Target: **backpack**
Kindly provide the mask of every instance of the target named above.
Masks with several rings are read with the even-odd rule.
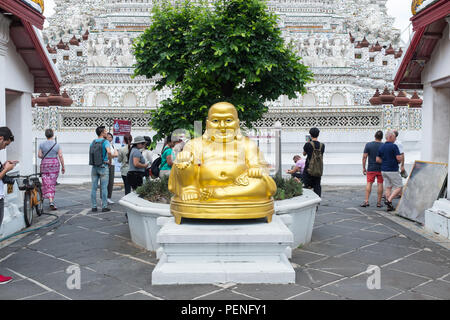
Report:
[[[89,155],[89,165],[96,166],[100,166],[104,163],[103,156],[103,144],[105,140],[105,139],[100,140],[102,141],[98,141],[94,140],[90,146]]]
[[[316,149],[315,144],[315,143],[311,141],[310,143],[311,143],[313,147],[313,151],[310,159],[309,162],[307,171],[310,176],[318,177],[322,176],[323,172],[323,155],[321,151],[322,149],[322,143],[320,143],[320,145],[318,149]]]
[[[159,157],[154,160],[151,165],[150,170],[150,174],[154,177],[156,178],[159,177],[160,171],[160,167],[159,169],[162,160],[160,155]]]

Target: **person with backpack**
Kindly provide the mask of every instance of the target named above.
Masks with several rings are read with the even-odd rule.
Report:
[[[91,143],[89,153],[89,163],[92,167],[91,174],[92,185],[91,196],[91,204],[92,212],[97,212],[97,203],[96,196],[99,179],[100,181],[100,185],[102,205],[102,212],[108,212],[112,210],[108,206],[107,197],[108,193],[109,171],[109,164],[112,158],[110,144],[107,138],[107,132],[105,126],[100,126],[96,128],[97,138]]]
[[[127,174],[127,178],[130,185],[133,190],[135,190],[143,184],[143,180],[145,173],[145,171],[149,164],[144,158],[141,151],[146,145],[146,140],[141,136],[137,136],[132,142],[132,147],[128,155],[128,161],[129,169]]]
[[[304,183],[306,188],[314,189],[313,190],[320,198],[321,194],[321,177],[323,173],[323,156],[325,149],[325,145],[317,140],[320,132],[319,128],[311,128],[309,132],[311,137],[310,141],[306,142],[303,148],[303,155],[307,157],[303,173]]]

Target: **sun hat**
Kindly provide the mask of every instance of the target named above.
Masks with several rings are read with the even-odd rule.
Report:
[[[146,141],[143,136],[138,136],[134,138],[132,142],[132,144],[146,143]]]

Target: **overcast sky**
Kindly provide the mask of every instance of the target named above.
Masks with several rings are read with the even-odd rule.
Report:
[[[411,0],[387,0],[388,14],[396,18],[394,26],[402,31],[402,38],[407,44],[409,37],[409,32],[407,28],[410,23],[409,18],[410,20],[411,14]],[[45,0],[45,16],[51,16],[54,12],[54,0]],[[407,29],[406,31],[403,30]]]

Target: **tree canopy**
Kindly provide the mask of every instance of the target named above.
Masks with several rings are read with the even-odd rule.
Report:
[[[276,100],[282,95],[292,98],[305,93],[305,84],[312,80],[312,75],[308,68],[302,64],[292,47],[284,42],[277,24],[277,16],[268,11],[264,0],[216,0],[211,7],[205,1],[163,2],[153,8],[151,26],[135,40],[133,48],[136,59],[135,74],[157,79],[155,90],[161,90],[165,87],[172,88],[172,97],[161,101],[161,106],[152,112],[151,127],[158,132],[152,142],[158,141],[175,130],[181,128],[193,131],[195,121],[205,121],[209,106],[220,101],[226,101],[236,105],[242,125],[251,128],[252,123],[260,119],[267,110],[265,103]]]

